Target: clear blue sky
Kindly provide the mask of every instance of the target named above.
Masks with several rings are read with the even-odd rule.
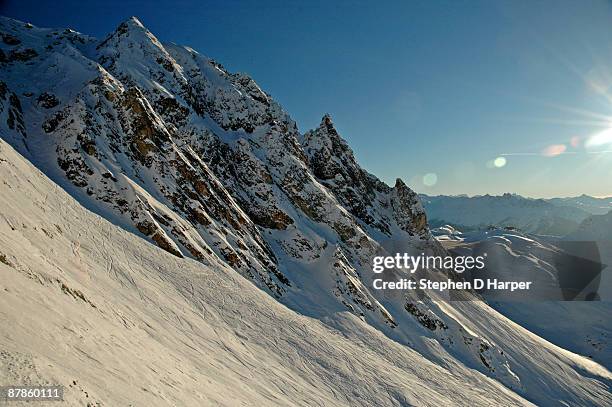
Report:
[[[331,113],[341,134],[348,140],[363,166],[389,183],[401,176],[418,191],[427,193],[474,194],[514,192],[530,196],[612,195],[612,154],[597,152],[612,149],[612,132],[601,135],[586,150],[584,144],[592,134],[606,130],[612,111],[612,4],[602,1],[397,1],[374,6],[374,2],[339,1],[303,2],[172,1],[167,4],[139,1],[55,1],[5,0],[0,3],[1,14],[45,26],[69,27],[101,38],[128,16],[135,15],[162,41],[189,45],[224,64],[229,70],[247,72],[285,107],[303,131],[316,126],[325,112]],[[491,160],[510,153],[528,153],[532,155],[507,155],[504,167],[492,165]],[[548,152],[565,150],[566,154],[550,157],[539,154],[550,145],[559,145]]]

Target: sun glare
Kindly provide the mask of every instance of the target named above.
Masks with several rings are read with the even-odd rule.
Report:
[[[587,148],[591,148],[605,146],[612,146],[612,127],[604,130],[589,137],[585,145]]]

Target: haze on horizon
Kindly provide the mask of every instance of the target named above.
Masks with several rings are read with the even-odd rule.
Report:
[[[430,194],[499,194],[510,192],[532,197],[574,196],[583,195],[612,196],[612,5],[604,1],[549,1],[520,3],[511,1],[431,2],[390,2],[381,7],[364,2],[268,2],[205,2],[183,1],[172,5],[138,1],[124,2],[108,1],[39,3],[29,0],[7,0],[0,5],[0,14],[45,27],[68,27],[102,38],[130,15],[135,15],[163,42],[173,42],[189,46],[217,60],[233,71],[247,72],[291,114],[303,132],[318,125],[323,113],[330,112],[341,135],[350,143],[361,165],[390,184],[399,176],[419,192]]]

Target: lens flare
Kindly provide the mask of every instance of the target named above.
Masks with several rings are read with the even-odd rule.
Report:
[[[493,163],[496,168],[500,168],[504,167],[507,163],[507,159],[504,157],[500,157],[502,156],[498,157],[493,161]]]
[[[549,157],[553,157],[558,156],[564,153],[567,149],[566,145],[562,144],[558,144],[554,145],[551,145],[545,148],[542,152],[543,155]]]
[[[437,174],[433,173],[428,173],[423,176],[423,183],[424,185],[429,187],[433,186],[437,183],[438,179]]]
[[[570,140],[570,144],[573,148],[577,148],[580,146],[581,140],[579,136],[573,136]]]

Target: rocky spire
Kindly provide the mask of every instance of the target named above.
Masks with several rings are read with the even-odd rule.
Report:
[[[309,157],[311,165],[316,176],[321,179],[329,179],[334,178],[337,174],[341,174],[350,178],[358,177],[360,169],[354,157],[353,151],[337,131],[330,115],[327,112],[323,117],[320,124],[317,129],[308,132],[304,134],[302,144],[307,156]]]
[[[329,114],[325,114],[317,128],[306,133],[303,138],[303,146],[314,174],[334,193],[339,201],[354,215],[367,224],[387,234],[391,233],[390,225],[393,217],[399,228],[412,235],[419,236],[426,236],[428,232],[426,216],[417,194],[405,185],[401,179],[397,180],[393,190],[388,186],[362,168],[357,162],[351,149],[344,139],[339,135]],[[388,209],[379,208],[380,202],[388,202],[392,213],[384,214]]]
[[[393,214],[396,221],[402,230],[414,235],[423,235],[429,233],[426,215],[423,207],[417,194],[412,190],[399,178],[397,178],[391,196],[391,203],[393,210]]]

